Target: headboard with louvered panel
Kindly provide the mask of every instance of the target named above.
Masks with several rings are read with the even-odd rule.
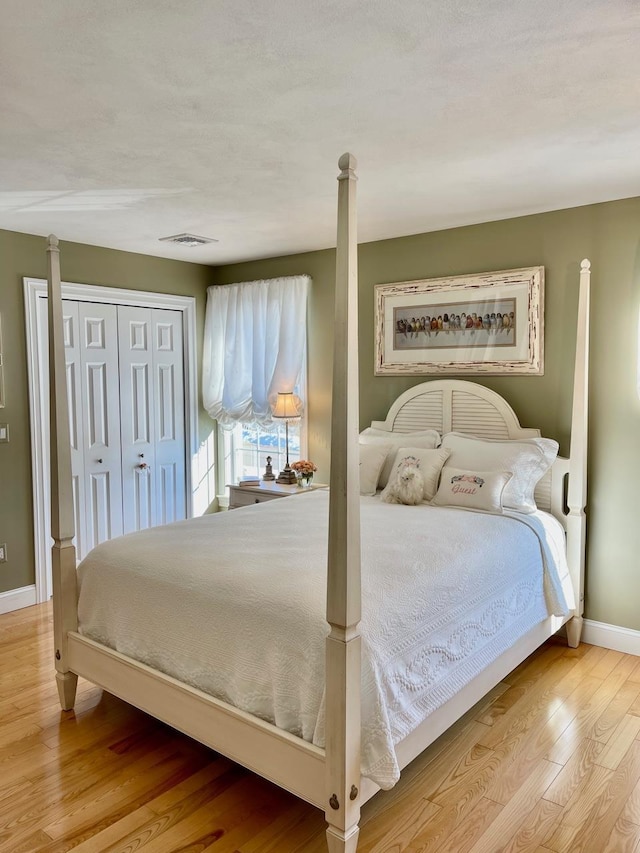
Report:
[[[434,380],[415,386],[402,394],[392,405],[385,421],[372,421],[372,427],[405,433],[431,428],[443,434],[453,431],[493,439],[511,439],[540,437],[540,429],[522,428],[513,409],[499,394],[479,384],[460,380]],[[566,527],[564,492],[564,479],[568,471],[568,459],[558,458],[550,470],[542,479],[536,489],[536,501],[539,508],[549,511]]]

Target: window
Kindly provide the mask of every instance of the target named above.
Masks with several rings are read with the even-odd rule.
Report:
[[[274,418],[271,422],[265,423],[249,420],[238,423],[230,429],[219,429],[219,445],[222,456],[222,469],[224,473],[224,485],[238,482],[239,477],[252,476],[263,476],[266,466],[267,456],[271,456],[272,469],[276,477],[285,466],[286,460],[286,436],[285,421]],[[297,420],[289,421],[288,428],[289,450],[289,462],[291,463],[306,456],[307,447],[306,410],[304,416]],[[303,354],[302,381],[295,387],[295,394],[306,400],[306,377],[307,369],[306,348]]]
[[[272,427],[249,422],[238,424],[231,430],[221,430],[222,443],[224,458],[224,473],[225,483],[236,483],[240,477],[252,475],[263,476],[267,462],[267,456],[271,456],[273,472],[276,476],[284,468],[286,459],[285,432],[285,423],[274,422]],[[301,435],[303,431],[303,421],[289,422],[289,461],[293,462],[301,458]]]
[[[271,417],[279,392],[296,392],[306,412],[306,359],[307,301],[311,278],[302,275],[283,278],[214,286],[208,288],[203,353],[203,405],[220,427],[218,435],[219,486],[236,481],[242,476],[264,474],[266,457],[271,456],[275,476],[285,467],[286,455],[285,422]],[[289,462],[306,454],[306,423],[304,415],[300,421],[289,421]]]

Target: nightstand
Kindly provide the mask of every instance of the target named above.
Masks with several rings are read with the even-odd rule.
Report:
[[[290,496],[301,495],[319,489],[327,489],[328,485],[315,484],[302,488],[295,485],[286,485],[278,484],[272,481],[261,481],[260,486],[242,486],[229,484],[229,510]]]

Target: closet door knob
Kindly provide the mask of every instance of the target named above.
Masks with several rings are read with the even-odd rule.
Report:
[[[148,470],[149,468],[148,464],[143,462],[141,463],[134,467],[136,467],[141,470]]]

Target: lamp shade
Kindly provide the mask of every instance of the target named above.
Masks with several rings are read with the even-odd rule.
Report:
[[[273,409],[272,415],[276,418],[290,419],[299,418],[301,415],[302,402],[300,398],[292,392],[278,392],[276,403]]]

